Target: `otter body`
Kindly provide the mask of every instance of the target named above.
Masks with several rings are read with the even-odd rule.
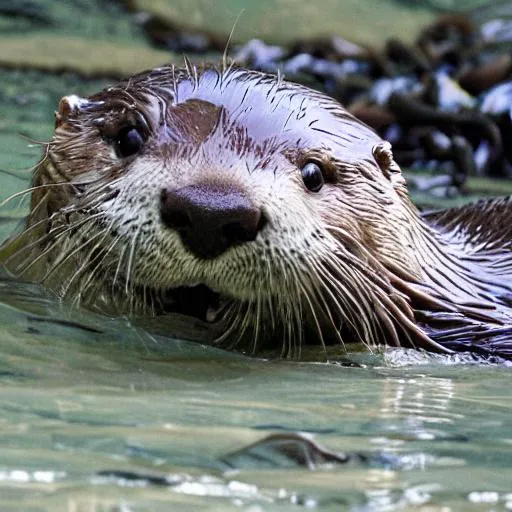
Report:
[[[380,345],[415,347],[437,352],[470,351],[488,357],[512,359],[512,255],[510,250],[512,207],[508,200],[496,200],[422,216],[409,199],[404,179],[388,144],[335,101],[321,93],[261,73],[238,69],[178,68],[168,66],[141,73],[88,98],[64,97],[59,105],[55,133],[34,173],[30,212],[25,229],[4,246],[1,256],[10,272],[42,282],[58,294],[105,313],[181,317],[205,326],[213,342],[254,352],[262,348],[279,348],[283,356],[297,356],[303,343],[363,343],[370,348]]]

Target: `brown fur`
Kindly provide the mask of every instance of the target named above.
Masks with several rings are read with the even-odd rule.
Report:
[[[226,304],[209,327],[218,342],[255,351],[263,347],[282,348],[283,355],[299,355],[302,343],[332,343],[361,342],[370,347],[384,345],[413,347],[442,352],[470,351],[487,356],[512,358],[512,259],[510,253],[511,204],[506,199],[421,216],[409,199],[404,179],[387,143],[331,99],[315,91],[256,72],[234,69],[225,70],[165,67],[136,75],[83,101],[71,96],[61,102],[54,136],[34,174],[31,212],[24,232],[15,237],[2,249],[2,257],[11,272],[42,282],[57,293],[104,312],[161,315],[185,304],[193,310],[199,297],[185,298],[198,283],[215,291]],[[161,188],[191,185],[199,183],[233,186],[264,210],[270,221],[255,241],[233,248],[211,261],[200,261],[186,251],[176,234],[161,226],[155,205]],[[137,125],[147,138],[140,154],[124,159],[115,156],[111,145],[121,127]],[[305,189],[300,170],[308,161],[318,162],[324,168],[325,184],[317,194]]]

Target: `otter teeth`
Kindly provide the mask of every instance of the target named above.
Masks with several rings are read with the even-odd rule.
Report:
[[[230,301],[225,298],[219,298],[215,305],[212,304],[207,307],[205,318],[208,323],[214,323],[225,309]]]

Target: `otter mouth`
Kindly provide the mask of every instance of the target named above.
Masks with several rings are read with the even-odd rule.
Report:
[[[162,307],[163,313],[172,313],[184,315],[196,318],[204,322],[213,324],[220,320],[228,307],[235,299],[221,294],[203,284],[192,286],[184,286],[167,289],[160,293],[159,301]]]

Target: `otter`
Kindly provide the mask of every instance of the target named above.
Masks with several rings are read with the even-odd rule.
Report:
[[[188,63],[184,68],[166,66],[140,73],[89,97],[65,96],[57,107],[55,132],[33,174],[30,212],[23,230],[5,243],[0,256],[6,268],[20,277],[41,282],[58,295],[106,314],[184,318],[203,326],[217,345],[253,353],[266,349],[278,349],[283,357],[298,357],[305,343],[323,345],[361,343],[371,349],[380,345],[408,347],[443,353],[467,352],[498,360],[512,359],[512,205],[509,199],[496,199],[439,212],[421,213],[411,202],[402,172],[394,160],[390,144],[327,95],[275,76],[233,67],[195,67]]]

